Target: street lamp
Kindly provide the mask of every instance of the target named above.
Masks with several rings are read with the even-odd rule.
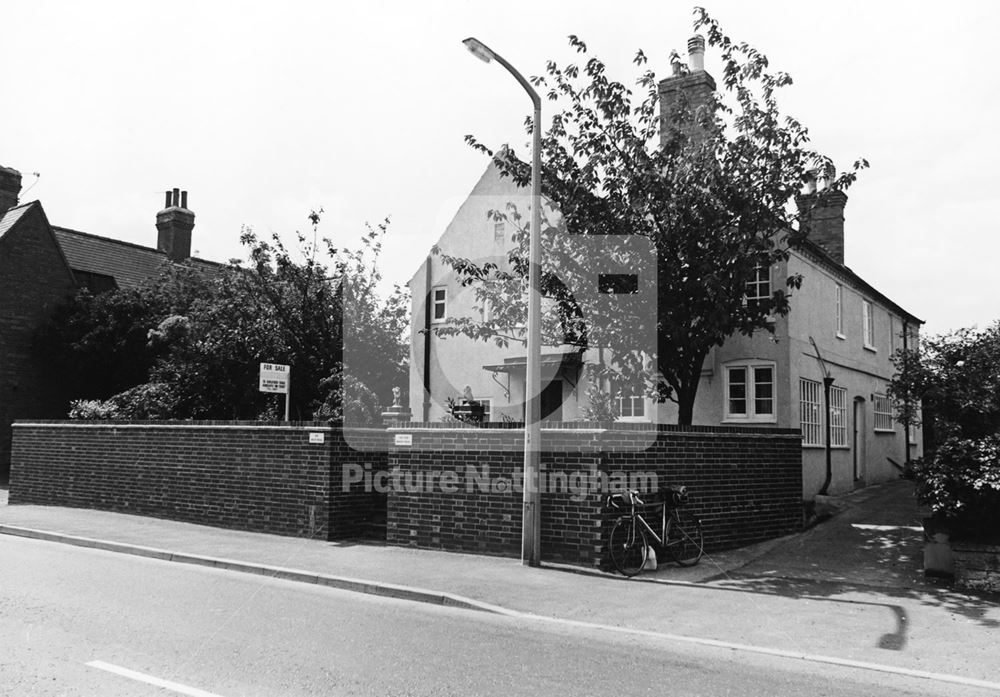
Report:
[[[540,251],[541,199],[540,195],[541,145],[541,100],[529,82],[501,56],[476,39],[470,37],[462,42],[473,55],[487,63],[496,60],[515,78],[528,94],[533,104],[533,135],[531,181],[531,213],[529,233],[529,277],[525,398],[526,402],[523,475],[522,564],[537,567],[540,563],[540,490],[538,481],[541,443],[540,412],[540,373],[541,351],[540,314]]]

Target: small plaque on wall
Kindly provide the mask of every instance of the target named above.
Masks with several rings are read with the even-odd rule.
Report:
[[[412,434],[394,434],[394,445],[399,446],[412,446]]]
[[[309,432],[309,444],[323,444],[325,441],[325,434],[322,432]]]

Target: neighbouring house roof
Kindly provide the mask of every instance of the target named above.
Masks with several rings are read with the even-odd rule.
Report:
[[[30,207],[33,202],[29,202],[9,209],[0,219],[0,238],[17,223],[23,215]]]
[[[53,226],[53,231],[72,270],[113,277],[119,288],[128,289],[136,288],[159,274],[160,268],[170,260],[163,251],[127,242],[103,237],[70,229]],[[224,265],[192,257],[188,262],[195,268],[210,271],[221,269]]]

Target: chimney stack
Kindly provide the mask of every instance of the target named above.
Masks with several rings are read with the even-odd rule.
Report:
[[[716,82],[704,69],[705,39],[701,36],[695,36],[688,40],[689,57],[686,69],[681,63],[675,52],[672,56],[672,76],[660,81],[658,87],[660,104],[661,134],[661,147],[675,139],[681,133],[691,136],[696,132],[702,119],[714,113]]]
[[[822,248],[839,264],[844,264],[845,257],[844,230],[844,211],[849,197],[842,191],[828,190],[829,182],[836,177],[834,172],[816,172],[808,179],[801,194],[795,198],[800,214],[800,226],[810,240]]]
[[[192,230],[194,226],[194,213],[187,208],[187,192],[176,188],[166,191],[165,208],[156,214],[156,223],[158,234],[157,249],[164,252],[173,262],[182,262],[191,256],[191,244]]]
[[[18,171],[6,167],[0,166],[0,217],[8,210],[18,205],[20,191],[21,189],[21,175]]]

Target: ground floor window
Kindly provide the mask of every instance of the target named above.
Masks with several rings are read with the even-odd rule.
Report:
[[[800,402],[800,427],[803,437],[803,445],[823,445],[822,430],[822,410],[821,384],[815,381],[801,378],[799,382]]]
[[[893,421],[891,403],[890,399],[886,395],[874,394],[873,399],[874,423],[874,430],[884,432],[893,432]]]
[[[616,399],[618,412],[621,419],[641,419],[645,418],[645,398],[640,395],[619,395]]]
[[[725,366],[725,420],[737,420],[771,422],[775,421],[775,368],[773,363],[746,362],[730,363]]]
[[[847,412],[846,408],[847,400],[847,390],[841,387],[831,386],[830,391],[831,444],[833,446],[845,447],[848,445],[847,434]]]

